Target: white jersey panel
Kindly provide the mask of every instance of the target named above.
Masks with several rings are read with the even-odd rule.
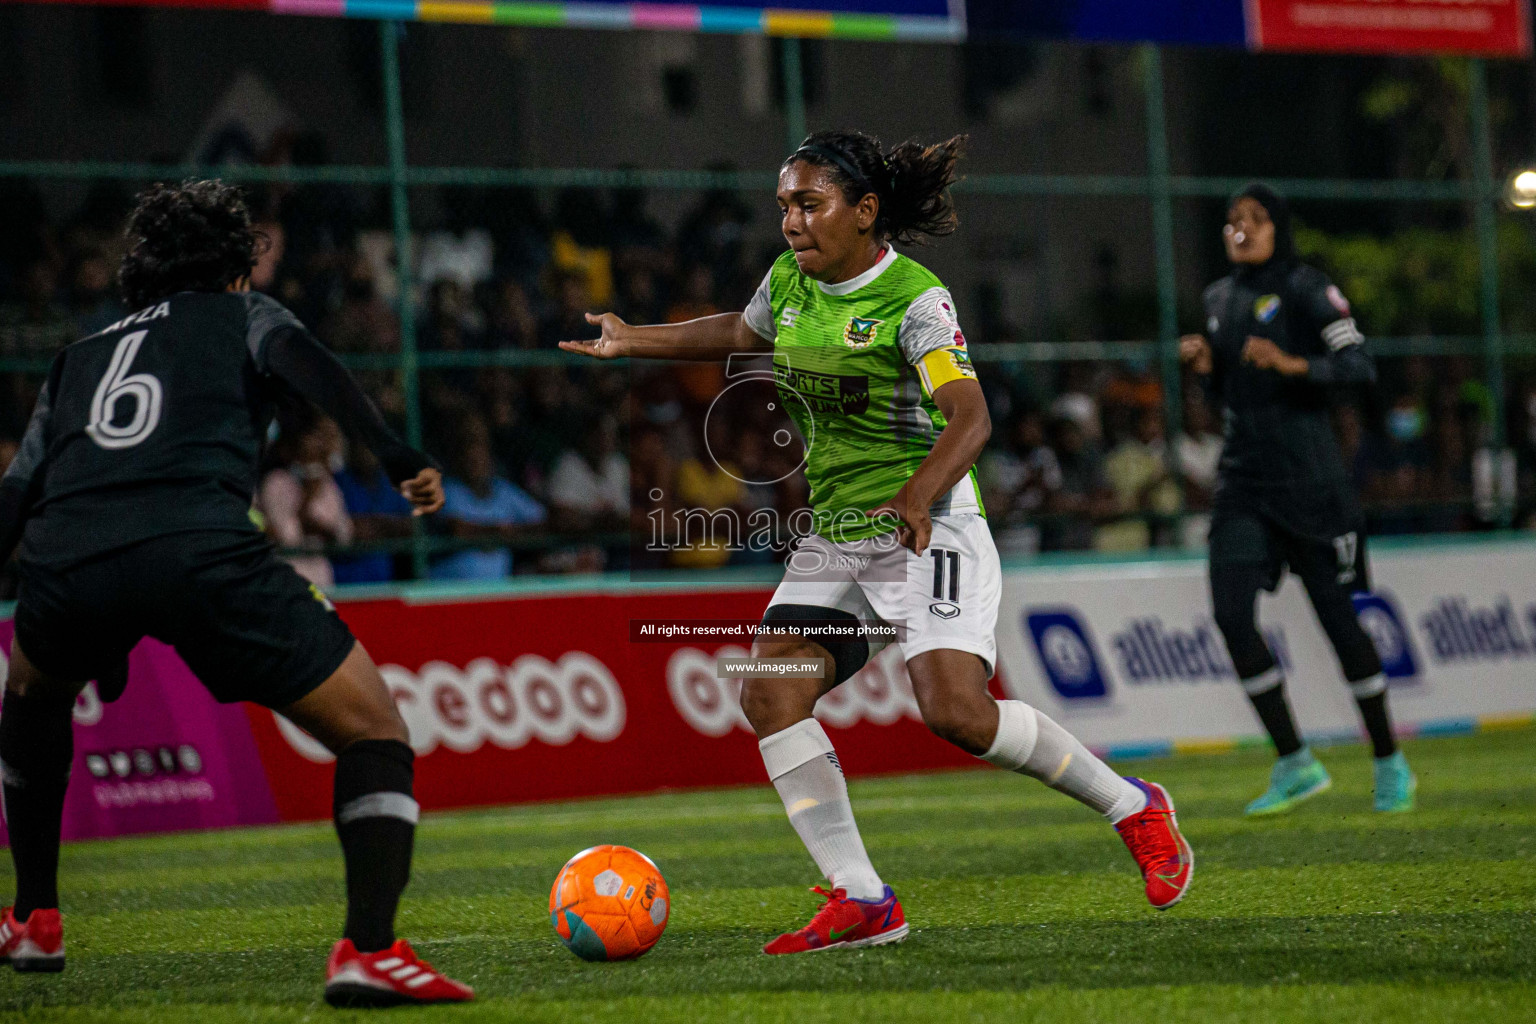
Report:
[[[743,318],[749,328],[761,337],[771,342],[776,340],[777,332],[771,299],[770,283],[771,270],[763,279],[743,313]]]
[[[946,288],[934,287],[923,292],[912,301],[900,325],[898,340],[906,361],[915,365],[931,352],[956,344],[956,335],[960,330],[952,296]]]

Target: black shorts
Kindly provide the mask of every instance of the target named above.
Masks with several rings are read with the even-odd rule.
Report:
[[[1227,507],[1217,509],[1211,522],[1209,543],[1211,568],[1222,565],[1263,566],[1268,574],[1265,589],[1272,591],[1279,585],[1287,568],[1300,577],[1316,580],[1332,579],[1352,592],[1368,591],[1370,587],[1365,532],[1361,526],[1343,522],[1338,524],[1338,533],[1327,540],[1304,537],[1292,532],[1258,512]]]
[[[148,635],[171,645],[215,698],[222,703],[248,701],[280,709],[312,691],[338,670],[356,641],[327,599],[276,555],[260,534],[208,531],[182,533],[149,540],[64,569],[23,561],[15,624],[16,641],[38,670],[60,681],[78,683],[112,674],[140,639]]]

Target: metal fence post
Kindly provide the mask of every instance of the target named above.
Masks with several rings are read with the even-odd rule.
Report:
[[[807,115],[803,76],[802,46],[800,38],[791,36],[782,40],[782,67],[784,83],[784,96],[788,142],[787,152],[792,152],[799,147],[807,133]]]
[[[423,435],[413,293],[413,278],[403,109],[398,44],[401,27],[399,22],[381,21],[379,25],[393,230],[397,268],[397,312],[400,324],[401,349],[399,363],[404,394],[407,441],[419,450],[423,445]],[[425,578],[428,567],[427,538],[423,521],[417,518],[413,523],[412,561],[414,577]]]
[[[1175,271],[1175,246],[1171,181],[1164,99],[1164,84],[1160,48],[1154,44],[1142,44],[1143,76],[1147,125],[1147,161],[1148,189],[1152,211],[1158,316],[1157,346],[1164,395],[1165,449],[1171,471],[1181,479],[1176,440],[1182,425],[1182,371],[1178,352],[1177,286]]]
[[[1473,210],[1480,275],[1481,316],[1486,378],[1492,401],[1491,442],[1495,449],[1502,449],[1505,443],[1505,416],[1504,343],[1499,302],[1500,283],[1498,261],[1497,210],[1499,187],[1494,175],[1485,62],[1480,59],[1470,59],[1468,69],[1474,191]]]

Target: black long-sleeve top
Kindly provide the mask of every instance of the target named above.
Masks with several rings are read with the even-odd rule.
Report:
[[[143,540],[189,530],[256,531],[249,515],[261,448],[277,402],[293,393],[315,402],[354,439],[373,450],[396,484],[414,476],[433,461],[400,440],[340,362],[281,304],[262,294],[181,292],[66,348],[55,358],[15,460],[0,482],[0,563],[20,544],[21,559],[49,565],[67,565]]]
[[[1370,385],[1376,380],[1375,367],[1343,293],[1319,270],[1293,261],[1290,265],[1243,268],[1211,285],[1204,294],[1207,335],[1214,363],[1206,384],[1211,399],[1223,409],[1225,442],[1220,462],[1216,501],[1217,512],[1236,507],[1252,508],[1299,535],[1329,539],[1355,527],[1359,512],[1331,421],[1331,407],[1341,387]],[[1250,336],[1269,338],[1283,351],[1307,359],[1306,375],[1291,377],[1244,362],[1241,354]]]

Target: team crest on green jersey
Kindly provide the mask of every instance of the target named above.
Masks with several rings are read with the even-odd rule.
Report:
[[[875,341],[877,328],[886,321],[879,319],[863,318],[854,316],[850,319],[844,330],[844,341],[851,348],[857,350],[866,348]]]

